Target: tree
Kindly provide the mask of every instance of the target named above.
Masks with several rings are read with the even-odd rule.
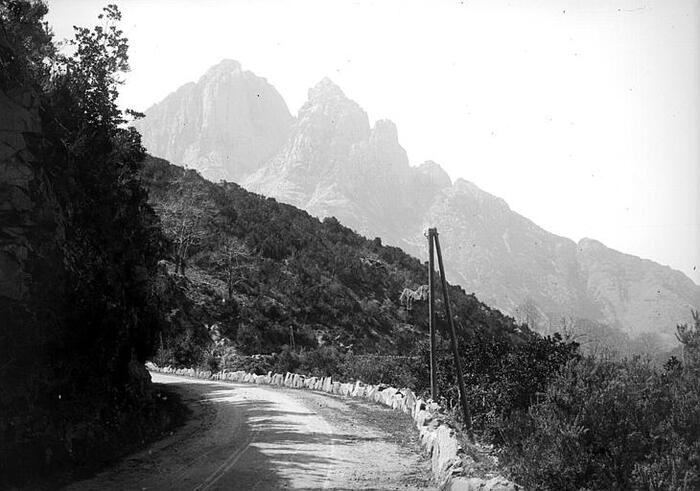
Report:
[[[114,422],[127,421],[133,424],[148,411],[148,383],[141,364],[152,352],[162,320],[154,299],[154,278],[165,240],[141,182],[140,171],[145,153],[138,132],[123,125],[126,120],[116,101],[123,74],[128,68],[127,40],[116,26],[121,16],[116,6],[108,5],[94,29],[77,28],[67,53],[58,54],[42,17],[48,9],[41,1],[7,0],[0,2],[0,90],[4,101],[14,98],[14,105],[4,105],[10,117],[31,114],[31,130],[16,125],[16,135],[0,135],[3,141],[1,184],[21,192],[23,206],[5,239],[19,237],[25,242],[21,278],[29,285],[23,298],[0,300],[0,323],[12,340],[2,339],[0,427],[6,427],[9,422],[33,431],[0,437],[0,488],[4,488],[7,468],[32,466],[32,471],[72,461],[78,455],[88,456],[111,446],[105,442],[123,427]],[[79,441],[70,436],[73,424],[86,425],[85,437]],[[27,176],[28,186],[6,185],[19,175]],[[55,451],[52,462],[46,449]]]
[[[526,324],[531,330],[537,330],[538,327],[543,318],[539,308],[533,299],[527,296],[521,305],[516,308],[515,315],[517,321],[522,324]]]
[[[210,208],[204,191],[198,184],[195,171],[185,170],[172,182],[176,192],[170,195],[168,199],[158,204],[158,210],[166,235],[171,239],[173,246],[173,254],[176,266],[176,272],[185,276],[187,260],[190,256],[191,250],[201,244],[206,235],[205,224],[212,217],[213,213]]]
[[[75,27],[75,38],[68,41],[68,45],[74,49],[72,54],[58,56],[58,68],[65,74],[60,79],[74,95],[81,95],[76,98],[77,105],[74,109],[81,115],[80,122],[83,129],[93,128],[108,129],[115,132],[125,119],[117,104],[118,88],[123,82],[122,74],[129,71],[128,56],[128,41],[116,24],[121,20],[121,13],[116,5],[110,3],[97,18],[104,23],[93,28]]]
[[[233,290],[237,283],[244,280],[238,276],[240,272],[248,268],[247,262],[251,255],[245,243],[230,235],[225,235],[220,248],[223,265],[226,275],[226,279],[228,299],[232,299]]]

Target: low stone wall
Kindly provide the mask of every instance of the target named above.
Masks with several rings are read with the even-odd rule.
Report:
[[[159,367],[149,362],[146,366],[151,371],[197,378],[315,390],[343,396],[365,398],[411,415],[419,431],[421,443],[430,454],[433,475],[441,490],[468,491],[474,490],[487,491],[515,491],[522,488],[502,478],[494,478],[489,480],[465,477],[462,462],[463,450],[456,436],[455,430],[446,424],[440,413],[440,408],[436,403],[419,398],[409,388],[398,389],[381,385],[369,385],[358,381],[354,383],[342,383],[329,377],[309,377],[291,373],[281,374],[269,372],[265,375],[258,375],[242,371],[213,373],[196,369],[175,369],[169,366]]]

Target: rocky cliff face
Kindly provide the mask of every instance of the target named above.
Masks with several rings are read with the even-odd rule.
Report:
[[[404,244],[406,227],[411,227],[417,214],[432,200],[432,193],[451,185],[449,177],[437,164],[430,162],[416,168],[410,166],[406,152],[400,145],[396,125],[389,120],[379,120],[371,128],[367,115],[358,104],[346,97],[338,86],[327,78],[309,90],[309,100],[300,110],[289,140],[269,165],[262,168],[243,181],[243,185],[251,191],[274,197],[305,209],[316,216],[334,216],[364,235],[379,236],[393,244]]]
[[[162,101],[147,110],[145,118],[135,124],[143,136],[144,145],[150,153],[164,157],[177,164],[197,169],[204,176],[215,181],[222,179],[237,181],[258,168],[272,157],[286,140],[292,123],[292,118],[284,101],[276,89],[265,80],[248,71],[243,71],[239,62],[226,60],[213,67],[195,83],[186,84]]]
[[[18,314],[41,303],[47,309],[58,295],[59,282],[56,278],[61,269],[60,250],[65,235],[62,212],[53,191],[53,187],[46,174],[47,165],[39,160],[37,153],[41,148],[41,122],[39,114],[39,97],[35,91],[25,86],[20,85],[6,90],[0,89],[0,203],[0,316],[9,322],[9,311]],[[45,287],[45,283],[51,282],[53,287],[49,292]]]
[[[376,236],[421,258],[427,257],[424,232],[431,225],[439,230],[449,277],[490,305],[545,329],[557,328],[562,317],[588,318],[621,328],[632,336],[654,336],[656,344],[668,347],[674,345],[675,324],[690,320],[690,308],[700,308],[700,288],[681,273],[648,261],[625,255],[588,239],[579,243],[549,233],[510,209],[504,201],[461,179],[454,183],[437,163],[427,162],[417,167],[410,166],[405,150],[400,145],[396,127],[391,121],[379,120],[371,128],[366,112],[330,80],[325,79],[308,91],[308,100],[300,110],[286,140],[267,163],[252,160],[237,174],[246,188],[302,208],[319,217],[334,216],[344,224],[369,237]],[[172,148],[167,145],[155,154],[168,158]],[[239,113],[230,113],[230,118],[240,117]]]

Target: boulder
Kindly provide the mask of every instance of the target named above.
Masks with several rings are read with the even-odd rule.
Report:
[[[444,425],[440,425],[433,431],[433,449],[431,458],[433,471],[436,476],[440,476],[445,475],[450,467],[454,465],[459,465],[461,461],[457,454],[462,450],[454,434],[454,430]]]
[[[369,385],[365,387],[364,396],[365,398],[370,400],[374,400],[374,397],[378,389],[377,386],[373,385]]]
[[[342,383],[340,387],[340,394],[344,396],[348,396],[352,394],[354,387],[354,385],[350,383]]]
[[[414,393],[409,389],[405,388],[401,390],[401,392],[404,398],[403,409],[402,407],[403,412],[407,413],[412,415],[417,399]]]
[[[332,382],[333,384],[331,377],[325,377],[323,381],[322,389],[324,392],[331,393],[332,391]]]
[[[332,384],[331,393],[334,394],[340,394],[340,389],[341,383],[336,381],[333,381]]]
[[[362,397],[364,396],[365,388],[365,384],[364,384],[358,380],[354,385],[354,386],[351,393],[352,397]]]

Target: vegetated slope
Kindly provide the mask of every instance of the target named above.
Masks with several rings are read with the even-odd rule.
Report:
[[[292,121],[284,111],[265,113],[286,129],[285,140],[277,139],[269,147],[269,159],[250,159],[241,165],[230,161],[230,176],[250,190],[302,208],[317,217],[332,216],[365,236],[380,236],[386,244],[397,246],[419,258],[425,258],[423,233],[428,226],[437,226],[443,235],[444,255],[450,279],[492,306],[529,323],[541,331],[566,329],[584,319],[609,327],[608,334],[596,340],[626,350],[629,346],[648,347],[652,352],[677,345],[672,328],[678,323],[690,321],[690,308],[700,306],[700,288],[679,271],[609,249],[589,247],[590,239],[577,242],[547,232],[516,212],[502,200],[461,179],[454,183],[439,165],[430,161],[416,167],[410,165],[408,156],[400,144],[396,127],[391,121],[379,120],[372,127],[365,111],[330,80],[325,79],[309,90],[309,98]],[[241,78],[239,65],[225,60],[210,71],[231,74],[217,78],[205,76],[208,90],[200,95],[189,85],[179,90],[188,97],[170,97],[149,109],[143,122],[145,144],[150,153],[164,158],[177,155],[176,163],[199,169],[210,179],[207,155],[226,154],[230,139],[212,138],[212,132],[224,134],[249,126],[250,112],[248,104],[230,104],[230,100],[258,102],[256,85],[248,89],[243,85],[229,86],[227,80]],[[179,152],[183,144],[193,138],[206,140],[206,145],[193,146],[190,153]],[[199,111],[215,99],[219,102],[217,111]],[[180,137],[181,126],[194,136]]]
[[[326,218],[322,222],[299,209],[249,192],[234,183],[213,184],[191,170],[187,171],[160,159],[150,158],[145,164],[143,180],[150,190],[150,199],[174,244],[174,263],[179,264],[183,258],[177,257],[182,237],[191,237],[191,242],[185,258],[185,276],[175,276],[190,302],[189,307],[174,313],[175,323],[169,338],[173,351],[186,339],[206,340],[207,335],[224,336],[246,353],[266,353],[278,351],[293,341],[296,346],[313,348],[325,344],[367,353],[402,354],[413,350],[418,342],[426,338],[427,320],[426,302],[400,300],[405,289],[417,290],[427,282],[427,266],[397,248],[382,245],[380,239],[368,240],[342,225],[334,218]],[[517,326],[514,320],[485,305],[458,287],[450,286],[450,293],[457,322],[462,330],[502,339],[518,340],[528,336],[527,328]],[[202,331],[201,325],[208,325],[210,332]]]

